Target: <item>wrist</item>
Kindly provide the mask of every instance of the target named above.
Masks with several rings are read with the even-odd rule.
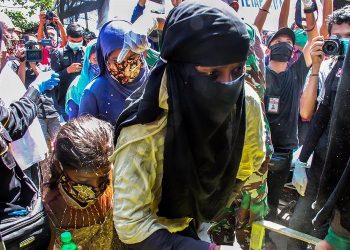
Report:
[[[318,75],[320,71],[319,67],[314,67],[314,64],[312,67],[311,74],[317,74]]]

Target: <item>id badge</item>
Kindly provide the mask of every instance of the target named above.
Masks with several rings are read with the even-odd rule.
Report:
[[[267,112],[270,114],[279,114],[280,102],[280,97],[276,96],[269,96],[268,99],[267,108]]]

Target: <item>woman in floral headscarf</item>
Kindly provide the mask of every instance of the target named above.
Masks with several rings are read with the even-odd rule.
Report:
[[[126,55],[120,63],[117,58],[122,51],[124,44],[125,36],[131,31],[132,26],[129,22],[121,20],[112,20],[103,26],[99,35],[96,48],[98,64],[100,69],[100,73],[98,77],[87,86],[81,99],[79,115],[89,114],[101,119],[109,122],[114,125],[119,115],[125,107],[125,100],[137,89],[142,86],[148,76],[149,71],[143,55],[130,51]]]

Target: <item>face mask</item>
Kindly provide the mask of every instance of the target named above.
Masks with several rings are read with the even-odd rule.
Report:
[[[109,183],[109,179],[102,183],[101,187],[97,189],[97,188],[87,185],[77,183],[72,180],[68,177],[66,175],[62,174],[59,181],[59,189],[63,197],[67,203],[73,207],[82,209],[86,208],[95,203],[97,199],[101,196],[104,191],[106,190]]]
[[[68,42],[68,46],[74,51],[80,50],[82,48],[83,42],[76,43],[72,42]]]
[[[99,75],[100,71],[98,64],[90,64],[90,70],[93,74],[95,76]]]
[[[271,46],[270,47],[271,52],[270,57],[271,60],[281,62],[287,62],[291,58],[293,50],[293,46],[285,42],[280,42],[282,43],[278,43]]]
[[[191,96],[191,101],[195,107],[197,107],[199,113],[206,114],[206,117],[208,124],[221,124],[226,119],[228,115],[235,110],[236,104],[239,97],[242,91],[243,84],[245,79],[244,74],[232,81],[228,82],[218,82],[210,77],[202,74],[193,69],[188,81],[186,88],[189,96]]]
[[[143,62],[140,56],[138,56],[133,58],[129,58],[120,63],[115,62],[111,64],[107,61],[107,68],[109,72],[113,79],[117,80],[119,83],[124,84],[132,83],[139,75],[141,70],[144,66]]]

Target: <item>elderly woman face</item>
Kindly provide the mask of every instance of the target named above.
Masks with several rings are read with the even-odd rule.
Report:
[[[121,51],[121,49],[116,49],[108,56],[106,64],[109,72],[112,77],[116,79],[119,83],[124,84],[128,84],[133,82],[139,75],[142,68],[144,67],[143,62],[140,55],[130,51],[128,53],[122,62],[118,63],[118,57]]]

